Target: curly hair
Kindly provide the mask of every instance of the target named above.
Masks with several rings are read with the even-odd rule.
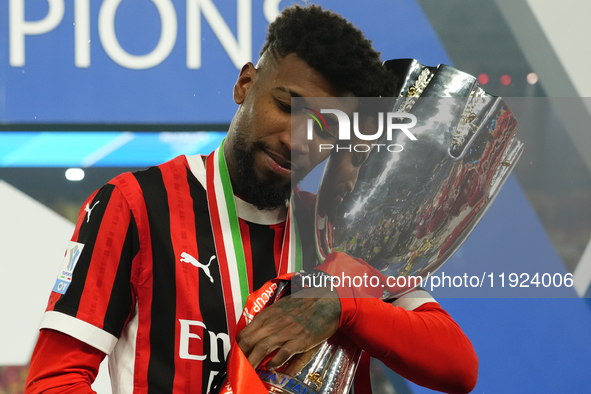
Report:
[[[282,58],[291,53],[295,54],[324,76],[332,84],[338,88],[351,92],[358,97],[391,97],[396,90],[397,81],[394,75],[383,67],[380,55],[372,46],[371,41],[367,39],[359,29],[340,15],[316,5],[301,6],[295,5],[284,9],[274,22],[269,25],[266,41],[261,51],[261,56],[268,50]]]

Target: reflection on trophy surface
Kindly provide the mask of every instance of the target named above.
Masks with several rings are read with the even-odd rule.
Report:
[[[325,172],[327,174],[323,179],[322,185],[324,192],[318,195],[318,212],[322,217],[327,216],[334,217],[336,214],[336,209],[347,195],[354,190],[362,164],[366,161],[372,150],[358,152],[345,150],[332,153],[329,161],[327,162]],[[378,126],[375,118],[366,117],[361,120],[362,129],[374,130]],[[351,139],[351,145],[357,145],[364,142],[352,134]]]
[[[388,136],[383,118],[383,132],[373,141],[353,133],[345,145],[358,147],[333,151],[326,165],[316,201],[315,248],[319,264],[332,252],[343,252],[353,257],[362,259],[386,276],[416,276],[425,279],[443,265],[467,238],[489,207],[520,156],[524,146],[516,139],[517,121],[502,99],[485,93],[479,86],[475,78],[448,66],[427,67],[411,59],[389,61],[384,64],[398,76],[401,88],[397,100],[360,98],[357,126],[363,135],[377,135],[380,123],[376,108],[389,107],[384,111],[413,114],[417,121],[411,130],[416,140],[410,139],[408,134],[399,130]],[[361,352],[343,334],[331,338],[295,366],[276,372],[260,370],[259,375],[269,392],[288,393],[347,393]],[[385,300],[401,297],[410,287],[385,289],[383,296]]]
[[[317,240],[321,258],[334,251],[340,251],[364,260],[387,276],[420,276],[424,279],[435,272],[461,245],[489,207],[517,160],[523,148],[522,144],[516,139],[517,121],[502,99],[488,95],[478,85],[475,78],[445,65],[434,68],[425,67],[413,60],[396,60],[385,64],[403,77],[401,94],[391,111],[413,113],[417,119],[417,125],[411,129],[417,140],[412,142],[402,132],[386,143],[395,143],[404,148],[397,152],[374,148],[349,182],[354,188],[344,196],[341,202],[333,200],[327,203],[330,208],[323,208],[326,194],[341,193],[340,185],[334,185],[335,179],[341,178],[339,164],[355,160],[356,152],[340,152],[331,156],[325,170],[318,197],[317,229],[326,229]],[[400,296],[395,292],[384,297]]]

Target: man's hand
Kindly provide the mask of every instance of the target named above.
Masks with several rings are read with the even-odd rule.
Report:
[[[332,336],[338,329],[341,311],[340,301],[335,293],[331,293],[329,289],[315,288],[303,290],[298,296],[306,296],[301,298],[285,297],[262,311],[237,335],[237,342],[253,367],[257,368],[267,355],[278,349],[277,353],[267,362],[266,367],[271,370],[280,367],[293,356],[308,351]]]

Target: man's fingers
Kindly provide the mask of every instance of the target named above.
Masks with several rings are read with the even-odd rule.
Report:
[[[285,323],[284,318],[279,318],[262,327],[251,335],[245,336],[242,338],[240,346],[251,364],[255,368],[270,354],[279,348],[278,353],[272,358],[274,367],[278,367],[287,361],[293,354],[305,351],[309,345],[309,341],[305,339],[306,334],[301,326],[293,323],[290,325]]]
[[[281,345],[273,342],[272,337],[269,337],[257,342],[250,353],[247,357],[250,364],[256,369],[266,356],[278,348]]]
[[[288,361],[293,355],[301,353],[306,350],[305,347],[302,347],[302,341],[292,340],[280,347],[275,356],[270,359],[266,364],[266,369],[275,369],[280,367]]]
[[[236,338],[237,343],[240,347],[244,354],[248,357],[258,343],[263,340],[271,336],[280,333],[286,324],[284,317],[281,317],[273,319],[266,319],[265,316],[261,314],[257,315],[253,321],[239,332]]]
[[[293,356],[289,359],[286,366],[283,372],[291,376],[296,376],[310,361],[319,350],[320,348],[325,342],[322,342],[315,346],[311,349]]]
[[[255,369],[270,354],[276,350],[276,354],[269,357],[268,368],[278,368],[291,358],[295,354],[303,353],[312,347],[330,337],[337,329],[340,316],[340,303],[338,299],[294,299],[286,297],[262,311],[237,335],[237,343],[251,364]]]
[[[245,355],[248,356],[256,344],[260,341],[276,332],[277,330],[274,326],[274,319],[267,320],[265,310],[264,310],[259,314],[246,326],[237,334],[236,340]]]

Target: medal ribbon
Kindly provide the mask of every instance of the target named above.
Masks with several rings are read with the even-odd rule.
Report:
[[[249,287],[246,263],[235,201],[230,178],[223,152],[224,140],[221,144],[213,153],[208,156],[206,163],[206,175],[207,197],[217,257],[220,269],[224,299],[226,307],[226,318],[228,325],[228,331],[230,338],[235,338],[237,331],[237,325],[249,294]],[[290,204],[281,255],[279,275],[301,270],[302,266],[302,257],[301,244],[294,214],[294,204]]]
[[[326,247],[328,254],[332,253],[331,243],[329,241],[329,229],[330,223],[326,214],[322,217],[318,214],[319,197],[322,193],[321,186],[315,200],[314,213],[315,221],[314,230],[315,240],[314,244],[316,253],[316,257],[318,261],[318,264],[322,264],[327,257],[327,255],[324,251],[324,247]],[[319,226],[321,222],[323,225],[322,231]]]
[[[240,348],[234,342],[229,353],[227,370],[228,378],[218,394],[242,394],[247,393],[264,394],[268,393],[259,377]],[[268,305],[272,303],[275,298],[278,284],[283,281],[289,281],[293,276],[292,272],[281,276],[270,281],[249,296],[242,314],[237,326],[237,332],[241,330],[259,313]],[[265,359],[261,364],[262,366],[269,360]]]
[[[297,222],[295,218],[295,205],[293,202],[293,195],[290,201],[290,206],[288,210],[288,214],[286,226],[287,231],[285,232],[281,254],[280,264],[278,272],[278,277],[289,273],[298,272],[302,270],[302,249]]]

